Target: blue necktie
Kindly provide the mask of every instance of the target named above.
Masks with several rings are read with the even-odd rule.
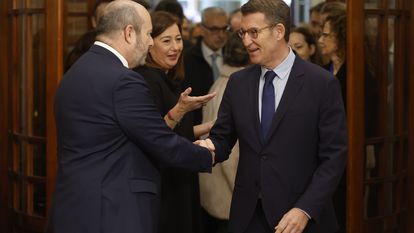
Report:
[[[272,71],[267,71],[264,76],[265,80],[265,83],[263,88],[262,97],[261,121],[261,130],[263,138],[264,139],[266,139],[269,130],[271,125],[273,116],[275,112],[275,92],[273,84],[273,80],[276,76],[276,73]]]

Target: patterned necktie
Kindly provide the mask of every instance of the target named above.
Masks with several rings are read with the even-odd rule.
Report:
[[[211,56],[211,60],[212,64],[211,62],[212,72],[213,70],[214,81],[218,79],[219,74],[219,70],[216,62],[217,61],[217,57],[220,56],[216,53],[214,53],[209,56]]]
[[[274,88],[273,83],[274,78],[277,76],[275,72],[271,71],[267,71],[264,76],[265,80],[265,83],[263,88],[262,97],[261,121],[261,130],[263,138],[264,139],[266,139],[269,130],[271,125],[273,116],[275,112],[275,92]]]

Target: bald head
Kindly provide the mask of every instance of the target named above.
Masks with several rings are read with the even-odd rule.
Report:
[[[150,34],[152,30],[151,18],[147,10],[142,5],[130,0],[116,0],[107,5],[104,11],[103,15],[98,22],[97,29],[97,40],[102,42],[110,46],[120,53],[127,61],[130,68],[132,68],[139,64],[144,63],[149,47],[152,46],[153,42]]]
[[[129,0],[116,0],[108,4],[98,22],[96,29],[98,36],[103,35],[109,37],[113,37],[116,32],[124,29],[127,25],[132,25],[135,31],[140,32],[141,26],[144,22],[143,18],[147,15],[149,19],[148,11],[141,5],[133,1]]]

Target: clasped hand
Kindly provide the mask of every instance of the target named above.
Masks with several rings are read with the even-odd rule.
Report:
[[[210,152],[212,156],[212,162],[214,165],[215,161],[215,147],[211,140],[208,138],[204,140],[198,140],[193,143],[195,144],[208,149]]]

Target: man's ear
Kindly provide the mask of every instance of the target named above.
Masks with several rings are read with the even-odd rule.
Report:
[[[124,28],[123,32],[125,41],[129,44],[134,43],[136,40],[136,33],[132,25],[128,25]]]
[[[283,24],[279,23],[275,25],[274,30],[276,30],[277,34],[277,39],[280,40],[284,40],[285,32],[286,34],[285,26]]]

